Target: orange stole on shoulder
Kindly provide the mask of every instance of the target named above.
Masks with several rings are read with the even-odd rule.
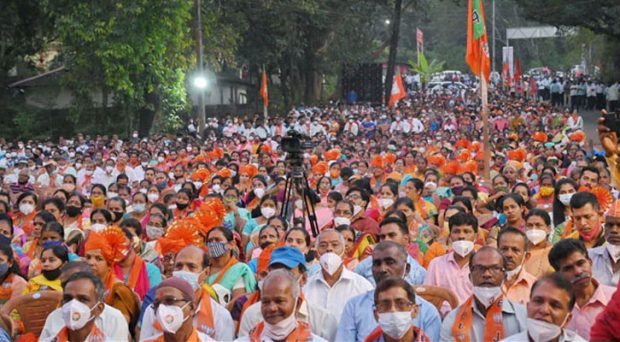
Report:
[[[487,312],[485,322],[485,327],[483,341],[487,342],[490,341],[496,342],[504,339],[504,330],[502,312],[502,303],[505,297],[501,296],[487,309]],[[472,341],[470,338],[473,312],[474,299],[472,295],[461,307],[457,313],[454,324],[452,328],[452,334],[456,342],[468,342]]]
[[[291,334],[289,334],[285,341],[288,342],[299,342],[310,341],[312,340],[311,331],[309,324],[298,320],[297,322],[298,326]],[[261,335],[265,325],[264,321],[261,321],[255,328],[251,330],[249,336],[251,342],[261,342]]]

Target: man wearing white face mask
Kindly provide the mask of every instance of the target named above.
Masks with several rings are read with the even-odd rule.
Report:
[[[503,340],[505,342],[520,342],[524,341],[543,342],[553,341],[554,342],[581,342],[586,340],[572,331],[564,328],[566,324],[570,319],[571,315],[570,313],[575,303],[575,296],[570,282],[559,273],[550,273],[537,280],[532,289],[531,297],[527,305],[527,329],[522,331]]]
[[[312,333],[310,324],[297,319],[296,314],[297,310],[302,302],[300,295],[301,290],[298,281],[292,273],[286,270],[281,269],[270,272],[264,280],[261,293],[261,313],[264,321],[260,322],[249,332],[249,336],[241,337],[234,341],[239,342],[259,341],[263,342],[284,341],[303,341],[322,342],[326,340]]]
[[[506,263],[506,279],[503,285],[503,291],[508,299],[520,304],[524,304],[528,302],[530,295],[530,290],[537,278],[530,274],[523,267],[524,263],[528,256],[527,247],[527,239],[525,234],[521,231],[513,227],[504,227],[500,232],[497,239],[498,249],[504,258]]]
[[[593,277],[597,279],[602,284],[610,286],[617,286],[620,276],[620,200],[616,200],[607,211],[604,220],[604,236],[606,241],[605,245],[589,249],[588,253],[592,261],[592,271]]]
[[[162,282],[156,291],[153,306],[156,318],[163,331],[163,332],[148,338],[141,338],[140,341],[148,342],[165,341],[173,341],[177,342],[186,341],[216,341],[194,328],[192,319],[196,314],[195,295],[193,287],[186,280],[176,277],[172,277]]]
[[[309,303],[315,306],[321,307],[332,313],[339,319],[347,301],[356,295],[364,293],[374,288],[365,278],[349,270],[344,266],[342,258],[344,254],[345,243],[344,238],[340,232],[332,229],[326,229],[321,232],[316,240],[316,247],[321,267],[321,271],[309,278],[307,283],[304,287],[304,294]]]
[[[347,217],[351,222],[335,222],[335,226],[342,224],[348,224],[358,231],[363,233],[367,233],[375,235],[379,233],[379,227],[377,222],[373,219],[366,216],[366,207],[370,201],[370,197],[366,191],[359,188],[351,188],[347,193],[346,199],[337,203],[334,212],[334,217]],[[350,210],[345,212],[345,208],[338,206],[341,202],[347,204]],[[341,211],[340,215],[337,211]]]
[[[470,257],[470,279],[473,286],[473,294],[461,305],[449,313],[445,318],[442,325],[440,340],[461,342],[466,341],[486,341],[499,340],[522,331],[526,327],[527,315],[525,307],[506,299],[502,291],[502,284],[505,278],[505,268],[504,259],[497,249],[489,246],[484,246]]]
[[[101,329],[96,322],[97,318],[102,314],[105,306],[103,302],[104,289],[101,280],[91,273],[85,272],[79,272],[74,274],[65,282],[63,292],[63,304],[60,310],[64,324],[62,328],[53,335],[46,331],[40,336],[40,341],[99,341],[112,340],[119,336],[117,331],[106,331]],[[128,331],[126,330],[124,336],[128,336]],[[123,327],[127,329],[127,325]],[[48,320],[53,318],[48,317]]]
[[[426,342],[431,342],[431,340],[420,328],[413,325],[413,320],[417,317],[419,309],[416,303],[416,297],[415,292],[408,282],[401,278],[389,277],[379,283],[374,293],[374,315],[379,325],[365,338],[365,342],[377,342],[381,341],[396,342],[407,342],[411,341]]]
[[[469,281],[470,271],[468,266],[470,254],[474,251],[474,241],[476,237],[478,229],[478,222],[474,215],[463,213],[458,213],[450,217],[449,222],[449,238],[451,242],[452,251],[442,256],[437,257],[430,262],[424,281],[425,285],[439,286],[450,290],[455,294],[461,304],[471,296],[472,290],[471,282]]]
[[[195,246],[188,246],[178,252],[175,258],[175,263],[173,276],[184,280],[188,282],[199,297],[198,301],[196,314],[193,319],[193,325],[200,332],[218,341],[231,341],[234,336],[234,326],[232,318],[228,310],[222,306],[210,296],[208,291],[200,286],[204,279],[204,271],[208,265],[208,261],[204,252],[199,248]],[[152,337],[162,332],[155,327],[156,315],[151,304],[145,300],[142,306],[144,314],[142,320],[141,338]]]

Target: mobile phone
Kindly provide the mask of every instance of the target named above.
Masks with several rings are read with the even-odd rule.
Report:
[[[614,113],[609,113],[603,116],[604,120],[604,125],[610,129],[611,131],[615,132],[617,137],[620,138],[620,112],[612,112]]]

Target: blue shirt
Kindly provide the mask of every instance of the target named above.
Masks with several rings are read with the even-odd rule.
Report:
[[[378,325],[373,314],[374,304],[374,290],[350,299],[345,306],[344,310],[341,317],[336,336],[335,341],[353,341],[362,342]],[[438,341],[440,336],[441,324],[441,317],[434,305],[419,296],[416,296],[416,302],[419,307],[418,316],[413,320],[413,324],[424,332],[429,337],[431,341]]]
[[[424,279],[426,274],[426,270],[419,264],[417,260],[408,255],[407,258],[407,262],[410,266],[410,271],[404,279],[412,285],[420,285],[424,283]],[[376,284],[372,274],[372,256],[370,256],[361,261],[355,269],[354,271],[358,274],[364,277],[376,287]]]

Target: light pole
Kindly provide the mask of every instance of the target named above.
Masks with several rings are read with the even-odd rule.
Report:
[[[203,60],[202,35],[201,5],[201,0],[195,0],[196,14],[196,40],[197,58],[198,74],[194,80],[194,84],[199,90],[198,98],[199,98],[198,104],[199,108],[197,121],[198,127],[198,133],[201,134],[204,129],[206,117],[205,108],[204,92],[207,85],[207,81],[204,72]]]

